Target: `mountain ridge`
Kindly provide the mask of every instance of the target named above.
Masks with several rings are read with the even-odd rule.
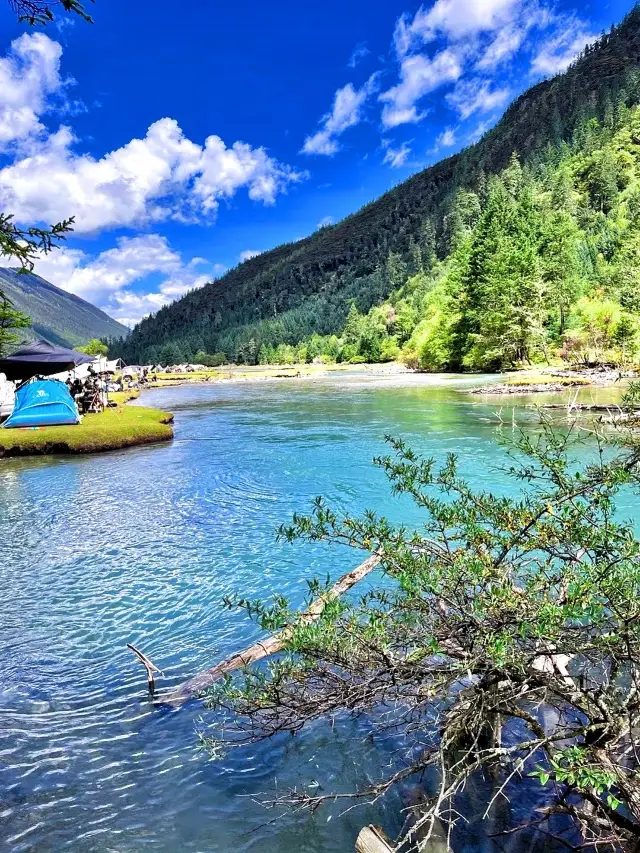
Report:
[[[0,289],[10,300],[15,308],[28,315],[32,321],[31,328],[20,331],[25,340],[42,337],[59,345],[72,347],[83,345],[93,338],[113,338],[126,336],[128,329],[101,310],[87,301],[56,286],[34,273],[18,273],[17,269],[0,267]]]
[[[244,262],[226,275],[190,293],[138,324],[127,340],[114,347],[114,352],[134,361],[167,360],[172,351],[177,360],[192,358],[197,351],[223,352],[232,360],[250,360],[260,345],[267,324],[271,335],[276,325],[284,343],[295,343],[310,333],[333,334],[343,325],[352,299],[364,313],[394,290],[394,283],[378,273],[392,253],[407,261],[416,247],[442,259],[450,249],[449,217],[457,189],[476,187],[485,175],[495,174],[507,167],[514,150],[525,164],[534,164],[548,147],[559,146],[591,117],[602,118],[610,103],[623,93],[631,106],[640,103],[640,11],[636,5],[621,24],[590,47],[562,74],[534,85],[511,103],[498,123],[480,141],[418,173],[341,221],[294,243],[285,244]]]

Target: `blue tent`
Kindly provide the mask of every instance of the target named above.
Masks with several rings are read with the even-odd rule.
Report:
[[[79,424],[80,420],[76,406],[66,385],[58,380],[46,379],[34,381],[21,387],[16,393],[14,408],[12,413],[2,426],[6,428],[35,427],[42,426]]]

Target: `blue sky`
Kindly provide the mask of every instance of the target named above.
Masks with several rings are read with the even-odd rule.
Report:
[[[0,2],[0,207],[27,225],[76,215],[76,230],[63,249],[38,262],[37,273],[93,302],[128,324],[233,266],[249,255],[307,235],[324,223],[336,222],[425,166],[470,144],[495,122],[511,100],[537,80],[561,71],[581,48],[628,11],[632,0],[582,4],[569,0],[437,0],[421,5],[404,0],[325,0],[321,3],[260,2],[187,4],[181,14],[170,0],[97,0],[91,7],[94,25],[62,18],[59,24],[34,30],[18,23],[5,1]]]

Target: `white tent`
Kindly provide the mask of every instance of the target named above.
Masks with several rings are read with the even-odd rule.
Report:
[[[64,371],[51,377],[62,381],[66,381],[69,375],[74,379],[86,380],[90,370],[97,374],[103,374],[105,373],[114,374],[121,370],[123,363],[121,359],[109,360],[104,357],[96,357],[92,363],[80,365],[70,371]]]
[[[0,418],[6,418],[12,413],[14,405],[15,396],[14,383],[7,380],[4,373],[0,373]]]
[[[78,378],[83,381],[87,378],[91,364],[82,364],[69,371],[65,371],[52,375],[50,378],[59,380],[65,382],[70,375],[72,379]]]
[[[102,356],[101,357],[97,357],[91,365],[92,369],[97,373],[116,373],[122,368],[123,364],[122,359],[108,360],[106,357]]]

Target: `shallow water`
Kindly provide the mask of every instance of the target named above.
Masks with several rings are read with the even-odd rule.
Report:
[[[228,850],[267,853],[344,853],[352,848],[358,828],[372,819],[397,829],[397,802],[340,816],[337,810],[278,821],[252,799],[265,791],[317,781],[326,791],[355,784],[379,773],[384,756],[356,730],[317,727],[297,739],[285,738],[213,763],[198,749],[196,731],[207,723],[197,702],[176,711],[153,709],[148,702],[144,672],[125,646],[132,641],[166,672],[160,686],[175,684],[251,641],[257,632],[245,616],[223,609],[223,595],[235,592],[254,597],[282,591],[299,603],[313,574],[339,573],[357,562],[357,556],[334,549],[276,543],[275,528],[321,493],[342,510],[378,509],[395,518],[419,519],[412,507],[390,497],[383,474],[370,463],[384,448],[384,433],[401,436],[428,455],[461,454],[462,468],[477,486],[511,489],[499,467],[505,454],[497,439],[510,431],[495,414],[501,403],[459,393],[467,379],[431,386],[358,376],[336,380],[186,386],[148,393],[143,401],[176,412],[176,435],[174,443],[96,456],[2,461],[0,473],[0,850],[21,853],[28,851],[211,853]],[[534,424],[535,415],[520,411],[520,419]]]

